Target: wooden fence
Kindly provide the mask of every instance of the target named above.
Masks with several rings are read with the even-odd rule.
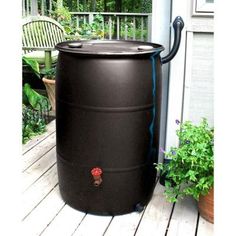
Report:
[[[104,33],[103,39],[118,39],[132,40],[151,41],[151,27],[152,13],[131,13],[109,12],[70,12],[72,16],[72,19],[77,27],[83,28],[86,24],[92,24],[97,15],[100,15],[102,19],[101,26]],[[26,17],[30,15],[43,15],[50,16],[51,11],[55,10],[55,4],[53,4],[53,0],[22,0],[22,16]]]

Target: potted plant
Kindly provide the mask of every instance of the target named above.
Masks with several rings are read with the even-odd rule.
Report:
[[[55,68],[46,69],[43,74],[44,74],[44,77],[42,79],[46,88],[47,94],[53,111],[55,111],[55,78],[56,68],[54,67]]]
[[[169,151],[160,150],[164,153],[166,159],[167,158],[171,160],[166,164],[157,164],[157,169],[161,171],[161,175],[165,175],[165,191],[164,193],[168,201],[173,202],[177,202],[178,198],[182,198],[185,196],[191,196],[197,200],[198,200],[198,206],[201,216],[212,223],[214,222],[214,216],[213,212],[214,204],[213,189],[214,181],[214,130],[208,126],[207,119],[203,119],[198,126],[189,121],[183,123],[177,122],[179,125],[179,129],[175,132],[179,138],[179,147],[171,147]]]

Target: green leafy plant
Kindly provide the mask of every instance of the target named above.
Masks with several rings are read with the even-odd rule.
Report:
[[[55,80],[56,71],[56,67],[52,67],[54,68],[46,69],[42,72],[45,78],[46,77],[48,79]]]
[[[46,131],[46,125],[45,120],[43,117],[43,112],[48,111],[49,111],[51,107],[48,98],[39,94],[33,89],[31,87],[28,83],[25,83],[23,87],[22,100],[23,100],[22,109],[22,141],[23,145],[25,143],[33,137],[37,135],[41,134]],[[23,56],[22,59],[22,65],[27,65],[31,71],[35,74],[40,78],[40,76],[39,65],[37,61],[32,59],[29,59]]]
[[[104,39],[104,31],[103,20],[103,16],[100,14],[96,14],[98,15],[95,15],[92,23],[91,24],[87,23],[83,24],[82,25],[79,29],[78,27],[79,36],[80,35],[82,39]],[[106,26],[105,27],[106,29]]]
[[[28,83],[25,83],[23,87],[23,92],[22,96],[23,100],[23,104],[28,105],[30,105],[33,109],[41,111],[46,111],[50,109],[50,104],[47,98],[43,96],[38,93],[33,89],[31,87]],[[39,64],[36,60],[27,58],[23,56],[22,59],[22,65],[27,65],[32,72],[37,75],[38,78],[42,78],[40,76]],[[47,74],[53,75],[54,72],[52,68],[51,70],[48,70]]]
[[[168,152],[161,150],[165,155],[166,158],[170,158],[172,160],[167,164],[163,164],[161,163],[156,166],[157,170],[161,170],[161,174],[166,176],[165,186],[166,188],[164,193],[167,199],[171,202],[176,202],[178,198],[182,198],[187,195],[194,197],[197,201],[201,194],[206,195],[213,186],[214,182],[214,130],[208,126],[207,119],[203,119],[199,125],[194,125],[190,120],[183,123],[177,122],[180,126],[176,133],[179,138],[179,147],[171,147]]]
[[[43,112],[41,111],[46,111],[50,110],[51,107],[49,102],[48,98],[38,93],[33,89],[31,87],[28,83],[25,83],[23,89],[23,102],[25,105],[30,104],[33,109],[37,110]]]
[[[33,137],[37,135],[41,134],[46,131],[46,125],[45,121],[42,117],[40,112],[38,111],[33,110],[31,107],[28,107],[23,104],[22,111],[22,141],[23,145],[25,143]]]
[[[27,58],[24,56],[22,56],[22,65],[24,66],[28,66],[31,71],[39,78],[40,78],[40,73],[39,64],[36,60],[28,58]]]

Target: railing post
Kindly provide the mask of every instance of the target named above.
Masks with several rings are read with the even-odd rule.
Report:
[[[103,36],[103,40],[105,37],[105,17],[106,16],[102,15],[102,26]]]
[[[63,7],[63,0],[57,0],[57,8]]]
[[[37,16],[38,14],[38,5],[37,0],[31,0],[31,15],[33,16]]]
[[[50,0],[49,3],[49,8],[48,13],[49,11],[49,16],[51,16],[52,6],[52,0]]]
[[[22,16],[25,17],[26,15],[26,11],[25,8],[26,10],[25,4],[25,0],[22,0]]]
[[[112,20],[110,15],[109,17],[109,40],[113,39],[112,38]]]
[[[133,40],[137,39],[136,38],[136,19],[134,15],[133,20]]]
[[[117,40],[121,39],[120,38],[120,23],[119,16],[117,16]]]
[[[152,16],[150,13],[148,16],[148,27],[147,25],[148,31],[148,36],[147,41],[150,42],[151,42],[151,38],[152,34],[151,36],[152,22]]]
[[[79,28],[80,24],[79,20],[79,16],[75,16],[76,22],[76,27]]]
[[[30,4],[29,0],[26,0],[26,16],[30,15]]]
[[[141,20],[141,41],[144,41],[144,37],[143,33],[144,27],[144,19],[142,15]]]
[[[44,0],[41,0],[41,14],[44,15],[45,15],[45,5],[43,4],[45,4]]]
[[[94,15],[94,13],[89,13],[89,17],[88,20],[89,22],[87,23],[92,24],[93,23]]]
[[[124,23],[125,27],[125,40],[127,40],[127,27],[128,29],[127,20],[127,16],[125,16],[125,25]]]

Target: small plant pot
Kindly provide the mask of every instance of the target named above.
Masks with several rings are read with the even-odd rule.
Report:
[[[52,107],[52,109],[54,112],[56,108],[55,101],[55,80],[49,79],[46,78],[46,77],[42,77],[44,78],[42,79],[46,88],[46,89],[50,103]]]
[[[214,188],[212,188],[207,195],[203,196],[204,195],[200,195],[198,204],[198,208],[201,216],[206,220],[212,223],[214,223]]]

